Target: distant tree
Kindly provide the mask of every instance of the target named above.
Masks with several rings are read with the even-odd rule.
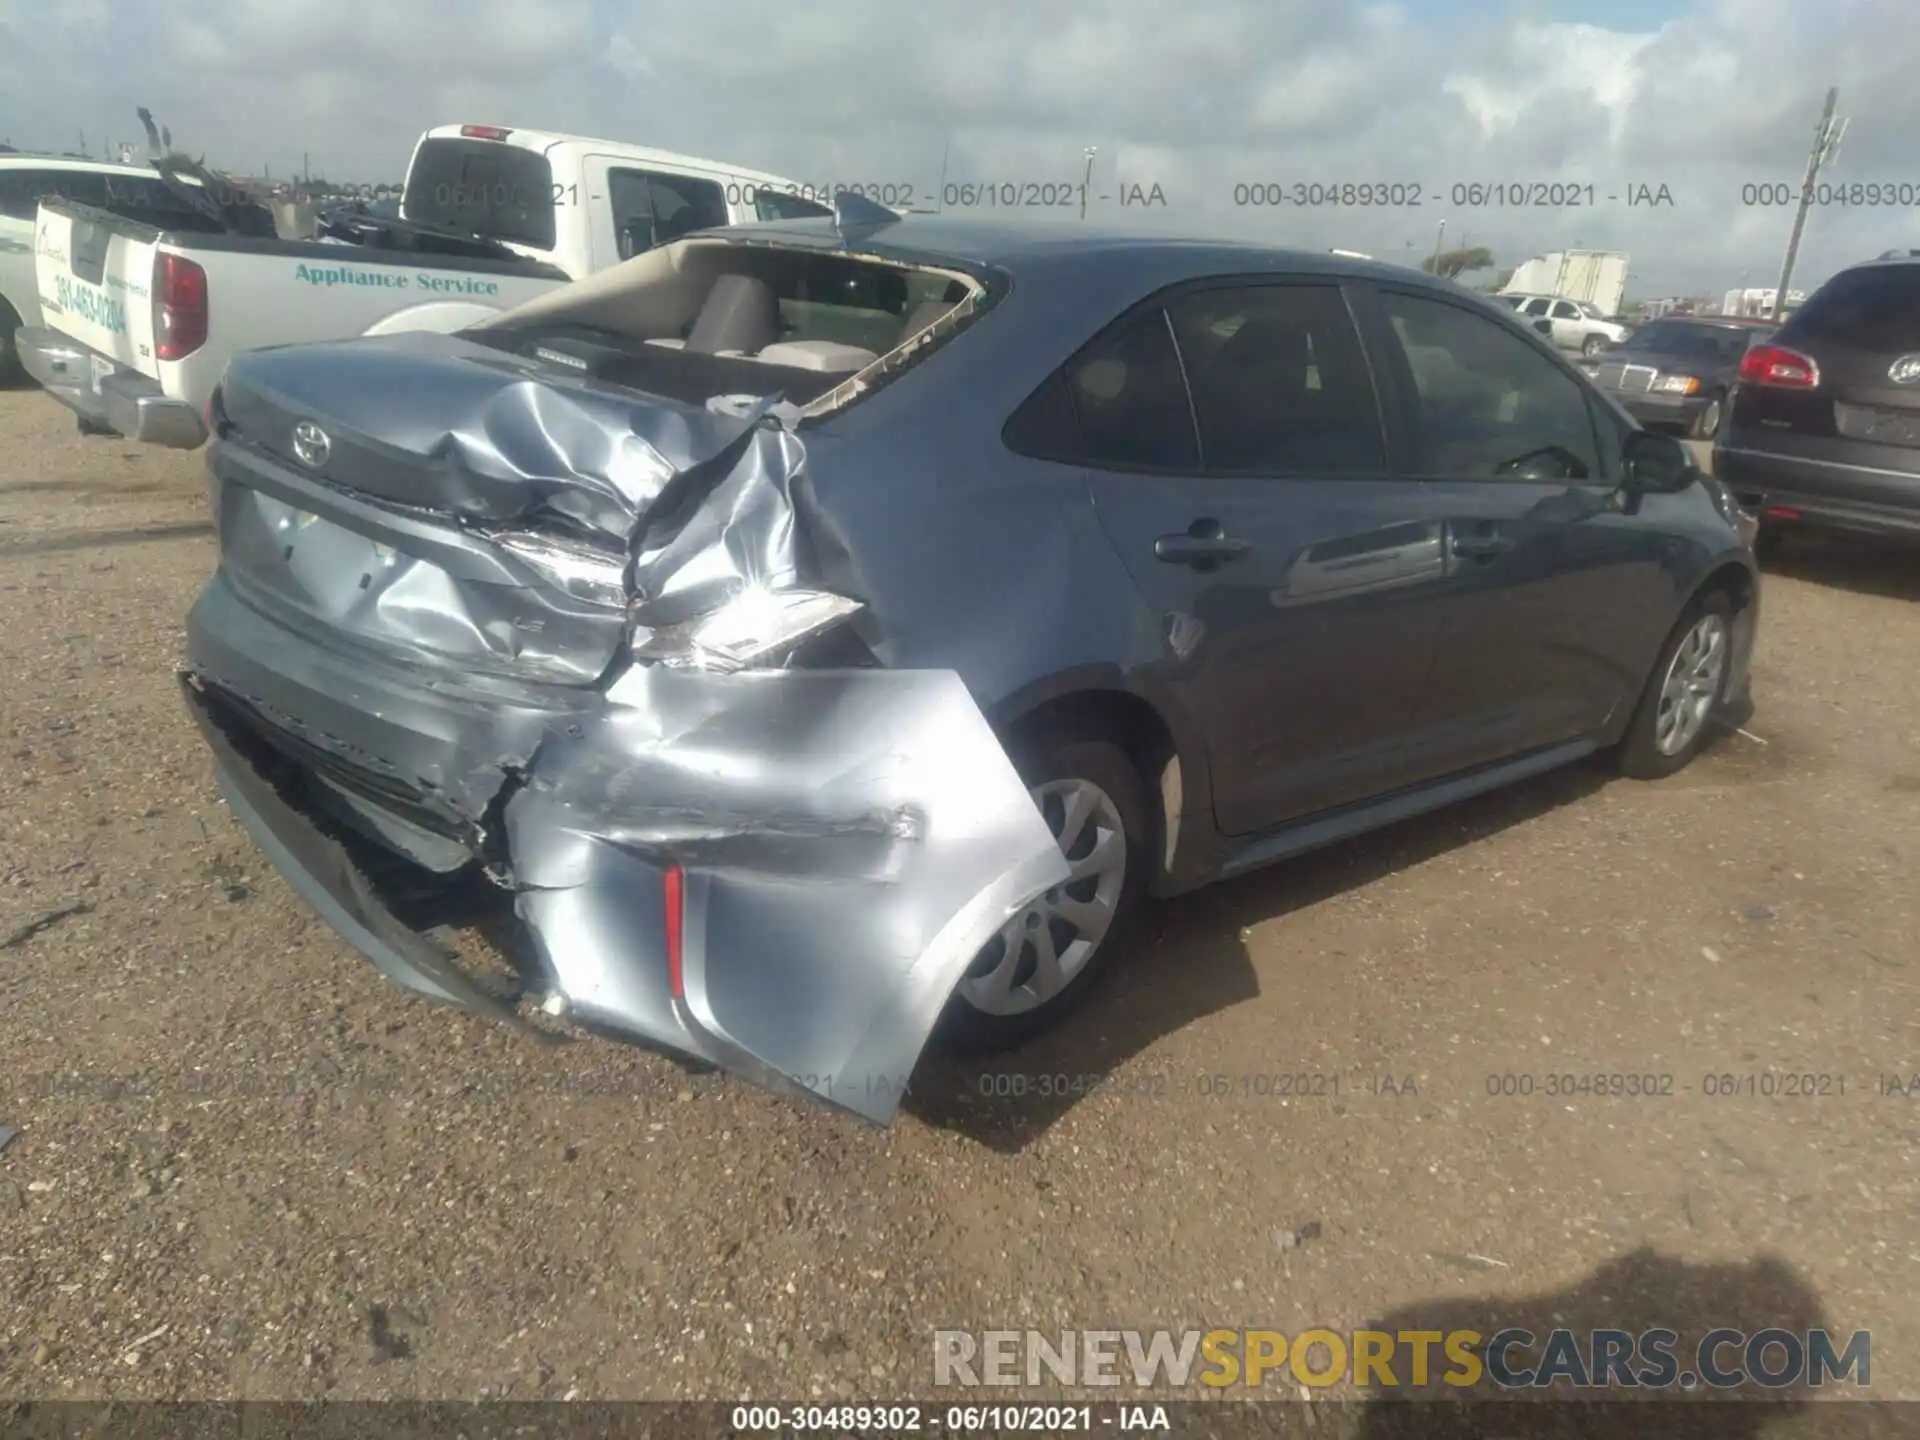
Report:
[[[1494,262],[1490,250],[1482,245],[1445,251],[1422,260],[1420,267],[1423,271],[1443,278],[1456,279],[1466,271],[1490,268]]]

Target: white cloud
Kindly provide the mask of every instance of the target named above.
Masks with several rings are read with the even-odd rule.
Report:
[[[1444,217],[1450,238],[1488,244],[1504,264],[1575,241],[1632,251],[1637,290],[1714,290],[1777,270],[1790,214],[1741,206],[1743,184],[1797,180],[1824,87],[1837,82],[1853,128],[1832,179],[1920,184],[1910,152],[1920,113],[1909,57],[1920,47],[1920,10],[1865,0],[1699,0],[1644,32],[1507,17],[1497,11],[1429,20],[1403,4],[1346,9],[1294,0],[1120,0],[1065,11],[1014,0],[851,0],[808,6],[736,0],[431,0],[174,0],[164,7],[110,6],[103,0],[6,0],[0,8],[0,136],[53,148],[138,137],[133,106],[147,103],[185,145],[239,169],[289,171],[303,156],[335,178],[397,178],[416,135],[428,125],[466,119],[596,134],[722,158],[806,180],[910,182],[930,197],[947,153],[950,178],[1078,182],[1086,145],[1099,146],[1098,187],[1160,184],[1173,209],[1151,223],[1399,257],[1425,252]],[[1802,253],[1808,279],[1884,248],[1920,243],[1920,207],[1834,208],[1814,212]],[[1235,207],[1234,184],[1252,180],[1419,182],[1419,207],[1336,209]],[[1565,211],[1454,205],[1455,182],[1591,180],[1599,203]],[[1669,187],[1672,208],[1632,208],[1603,198],[1642,183]]]

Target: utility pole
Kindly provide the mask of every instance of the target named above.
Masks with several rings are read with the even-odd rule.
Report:
[[[1773,318],[1777,321],[1783,318],[1789,303],[1789,285],[1817,177],[1821,169],[1831,160],[1845,126],[1844,122],[1836,122],[1834,114],[1837,103],[1838,89],[1832,86],[1828,91],[1809,157],[1802,188],[1785,255],[1773,309]]]
[[[1435,247],[1429,265],[1429,272],[1438,275],[1440,257],[1443,251],[1447,220],[1443,219],[1439,223]]]
[[[1093,175],[1097,147],[1088,146],[1084,149],[1085,170],[1081,193],[1080,217],[1083,221],[1086,217],[1089,191]]]

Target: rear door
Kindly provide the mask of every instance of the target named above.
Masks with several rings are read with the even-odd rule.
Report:
[[[1818,367],[1818,384],[1803,390],[1741,384],[1735,404],[1743,445],[1813,462],[1795,469],[1792,489],[1798,494],[1902,506],[1914,504],[1920,485],[1911,473],[1920,467],[1920,265],[1897,262],[1863,266],[1838,274],[1792,315],[1770,342],[1812,357]],[[1820,463],[1839,460],[1849,468],[1834,469]]]
[[[1169,677],[1207,732],[1217,823],[1226,834],[1242,835],[1402,786],[1422,773],[1419,698],[1431,656],[1427,605],[1443,571],[1439,528],[1409,503],[1422,486],[1395,474],[1370,367],[1344,294],[1337,282],[1262,280],[1174,290],[1125,316],[1066,366],[1053,399],[1075,423],[1096,511],[1147,603],[1161,618],[1173,659]]]
[[[1426,596],[1437,637],[1433,687],[1424,700],[1443,734],[1450,770],[1466,769],[1592,734],[1639,688],[1646,657],[1633,652],[1671,599],[1662,567],[1662,539],[1612,510],[1622,431],[1570,368],[1468,303],[1428,291],[1383,286],[1362,301],[1410,439],[1410,468],[1424,479],[1428,518],[1439,523],[1445,536],[1446,578]]]

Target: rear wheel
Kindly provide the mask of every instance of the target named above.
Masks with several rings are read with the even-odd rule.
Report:
[[[1621,772],[1636,779],[1658,779],[1677,772],[1693,759],[1708,738],[1713,718],[1722,705],[1731,675],[1733,607],[1727,594],[1715,590],[1697,599],[1678,623],[1663,648],[1617,756]]]
[[[1608,343],[1604,336],[1596,335],[1589,335],[1584,341],[1582,347],[1582,354],[1588,358],[1595,358],[1608,348]]]
[[[1126,753],[1108,741],[1081,736],[1060,736],[1021,748],[1014,761],[1073,872],[1068,882],[1043,894],[1017,914],[983,947],[958,983],[942,1021],[943,1038],[959,1050],[1002,1050],[1050,1027],[1081,1002],[1112,955],[1114,939],[1144,893],[1151,854],[1149,811],[1139,774]]]
[[[16,335],[21,323],[19,317],[5,301],[0,301],[0,386],[10,386],[23,383],[27,377],[19,359]]]
[[[1716,391],[1709,399],[1707,405],[1695,416],[1690,429],[1691,437],[1698,439],[1711,439],[1717,434],[1722,421],[1724,408],[1724,396]]]

